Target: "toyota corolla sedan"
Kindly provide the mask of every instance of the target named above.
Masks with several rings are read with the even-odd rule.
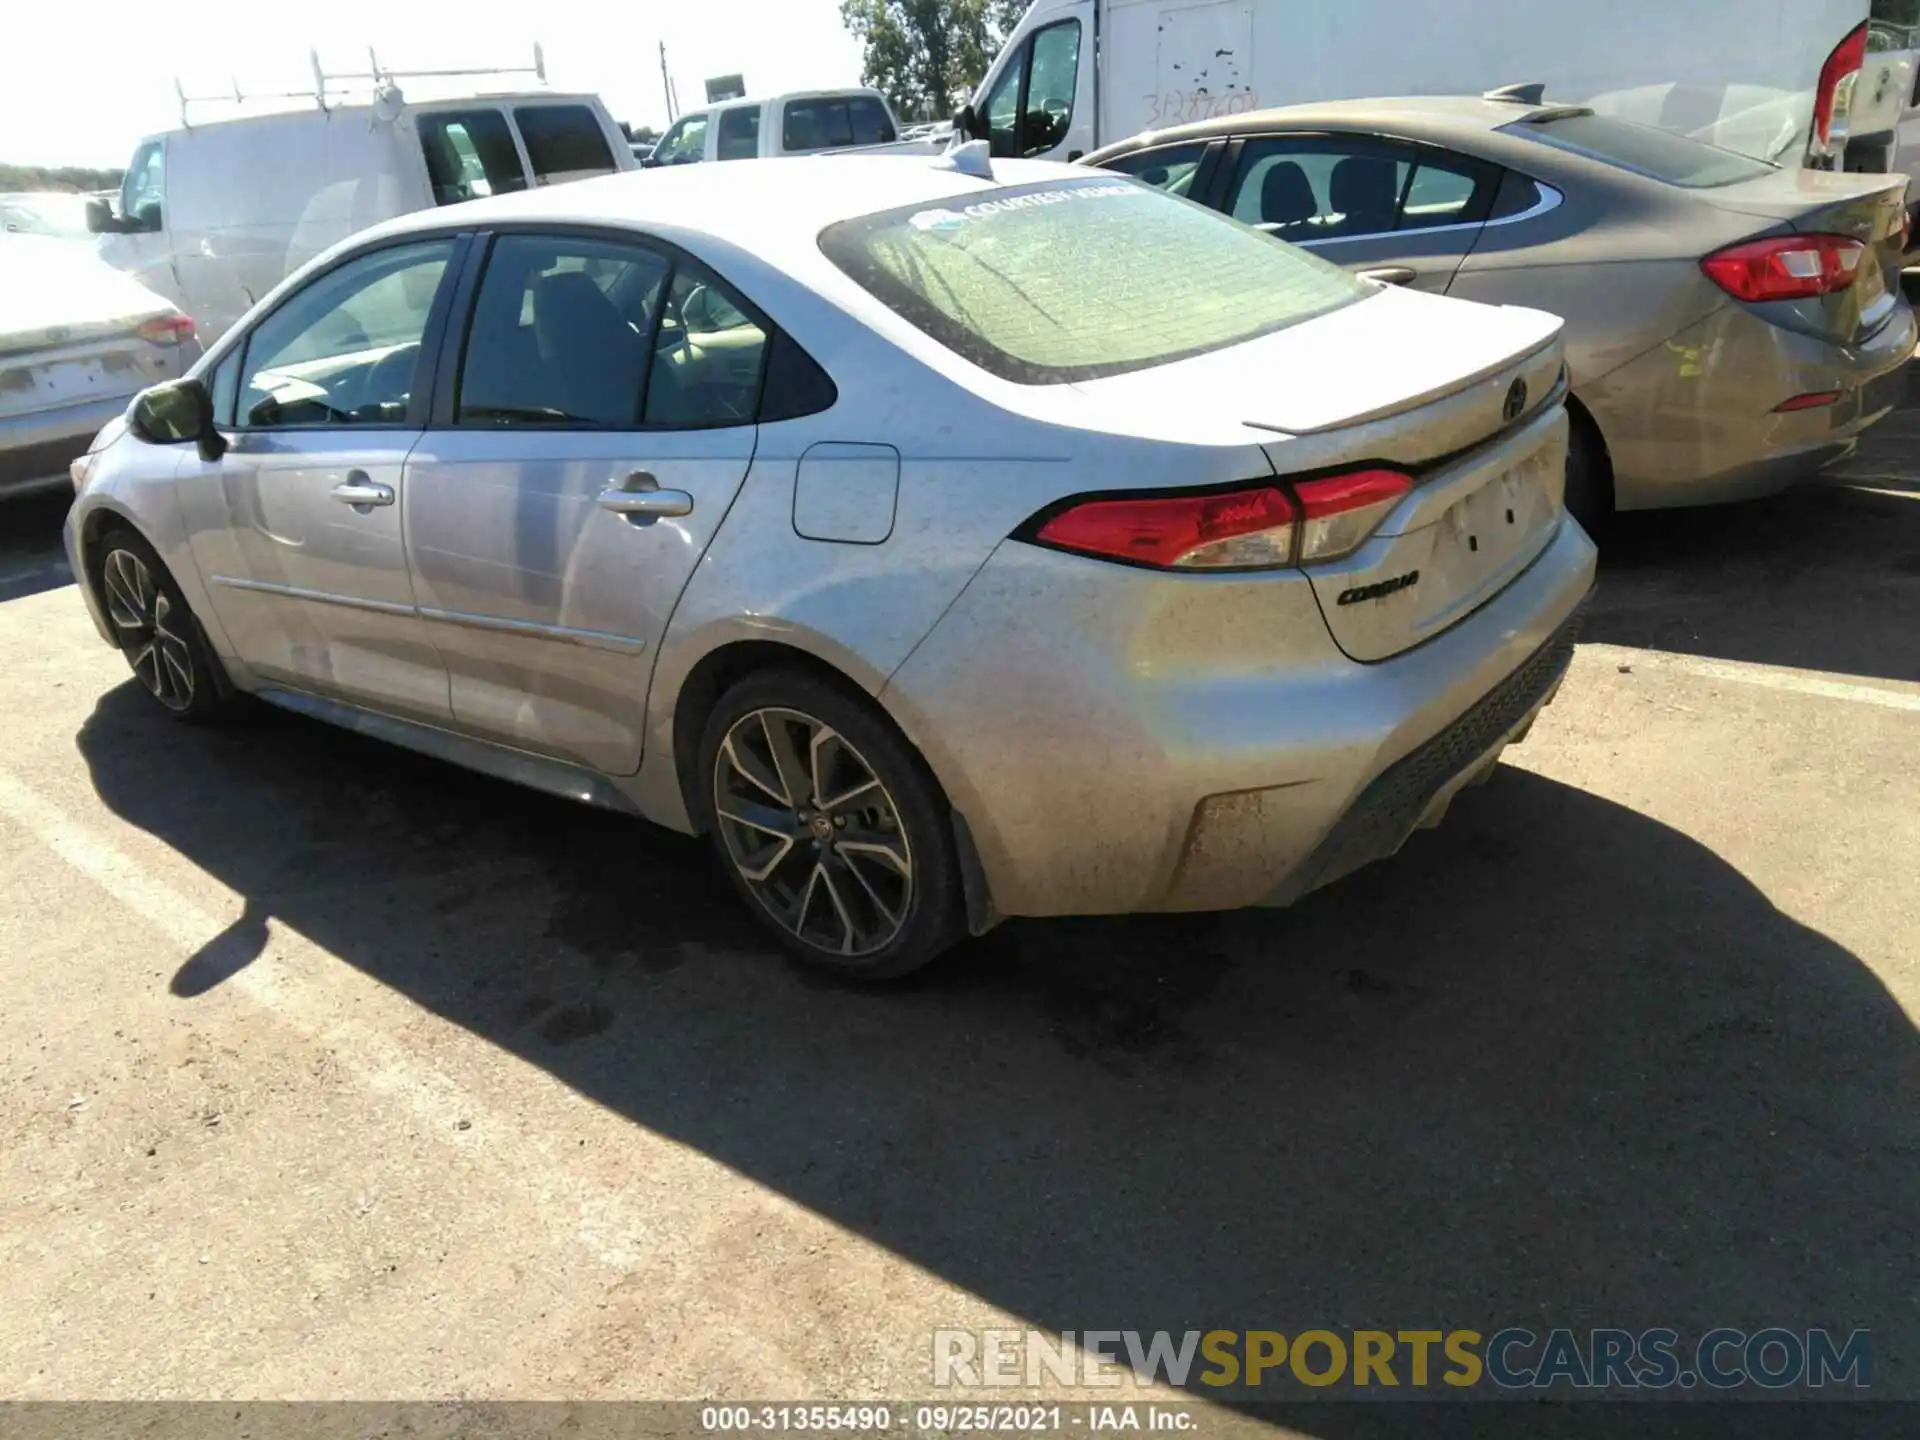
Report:
[[[1905,176],[1784,169],[1659,130],[1540,100],[1536,86],[1475,98],[1440,97],[1341,102],[1276,109],[1145,134],[1095,153],[1085,161],[1162,185],[1383,282],[1494,303],[1531,305],[1565,316],[1573,425],[1569,507],[1592,527],[1615,509],[1651,509],[1743,499],[1775,492],[1850,453],[1859,435],[1901,402],[1917,326],[1898,284],[1908,233]]]
[[[101,427],[121,414],[137,393],[156,382],[181,377],[200,353],[192,322],[164,298],[97,258],[85,245],[40,234],[0,233],[0,500],[69,484],[69,464],[85,452]]]
[[[529,192],[406,217],[357,235],[277,287],[183,380],[147,391],[86,458],[66,537],[93,619],[165,712],[201,720],[243,694],[538,788],[707,836],[742,902],[796,955],[869,977],[902,973],[999,918],[1281,905],[1396,849],[1521,736],[1561,682],[1596,555],[1561,503],[1568,425],[1557,319],[1368,284],[1299,249],[1129,179],[1040,163],[991,163],[973,147],[944,158],[867,156],[685,167]]]

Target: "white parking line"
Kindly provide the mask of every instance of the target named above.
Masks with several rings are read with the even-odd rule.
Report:
[[[1717,660],[1667,652],[1601,644],[1580,645],[1579,654],[1610,664],[1639,666],[1682,673],[1704,678],[1871,705],[1920,714],[1920,690],[1902,691],[1832,679],[1815,672],[1745,662]]]
[[[569,1175],[561,1158],[546,1142],[478,1101],[460,1086],[365,1024],[325,1017],[264,954],[224,983],[331,1053],[371,1091],[401,1100],[442,1143],[499,1155],[494,1169],[545,1213],[556,1231],[569,1234],[600,1263],[617,1271],[632,1271],[652,1248],[651,1224],[641,1220],[617,1193]],[[149,873],[106,838],[73,819],[4,769],[0,769],[0,811],[39,839],[54,854],[147,921],[188,956],[224,933],[229,924]],[[235,894],[232,913],[237,919],[245,903]]]

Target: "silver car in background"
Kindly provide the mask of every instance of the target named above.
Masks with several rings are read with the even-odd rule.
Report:
[[[167,711],[206,718],[238,691],[543,789],[707,835],[743,902],[798,956],[865,976],[899,974],[1001,917],[1208,909],[1286,902],[1394,850],[1521,736],[1562,679],[1596,553],[1561,507],[1567,426],[1557,319],[1364,284],[1314,257],[1128,180],[1040,162],[994,163],[979,145],[952,159],[867,156],[677,168],[524,193],[385,223],[316,260],[259,304],[184,381],[148,392],[87,460],[66,541],[95,623]]]
[[[69,484],[69,466],[102,427],[122,413],[133,396],[150,385],[183,375],[200,353],[191,322],[168,301],[98,259],[88,245],[37,234],[0,233],[0,498]]]
[[[1423,98],[1341,102],[1262,111],[1145,134],[1095,153],[1082,162],[1128,173],[1225,212],[1378,281],[1483,301],[1536,307],[1564,317],[1574,423],[1568,505],[1591,525],[1614,509],[1649,509],[1741,499],[1774,492],[1849,454],[1859,435],[1899,403],[1917,330],[1898,281],[1907,235],[1904,176],[1783,169],[1666,132],[1538,100],[1535,86],[1482,98]]]

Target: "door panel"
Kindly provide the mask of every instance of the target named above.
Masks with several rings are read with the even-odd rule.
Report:
[[[191,542],[219,620],[245,663],[262,677],[408,717],[445,721],[449,716],[444,668],[415,609],[403,536],[405,462],[425,417],[426,333],[458,242],[452,237],[397,245],[356,257],[315,278],[256,324],[240,352],[222,361],[214,376],[217,423],[234,428],[226,454],[210,464],[195,457],[181,469],[200,517]]]
[[[444,720],[449,716],[445,671],[415,610],[402,535],[404,461],[418,434],[406,431],[239,433],[224,458],[210,465],[191,456],[180,480],[210,497],[220,525],[194,534],[193,547],[219,621],[246,664],[262,677],[413,718]],[[375,503],[349,503],[355,493],[371,496]]]
[[[1222,205],[1233,216],[1350,269],[1379,272],[1375,278],[1444,293],[1463,258],[1473,246],[1497,188],[1497,174],[1477,162],[1446,152],[1365,135],[1260,136],[1243,142]]]
[[[623,775],[638,770],[652,660],[678,596],[729,508],[752,460],[766,335],[719,279],[689,259],[636,241],[586,235],[508,234],[492,240],[467,329],[457,396],[444,401],[450,426],[429,430],[407,463],[407,539],[419,604],[447,667],[454,723],[476,735]]]
[[[674,605],[731,504],[751,461],[756,430],[752,427],[653,433],[450,430],[428,432],[407,464],[407,527],[419,602],[449,676],[453,717],[461,729],[620,775],[638,769],[652,660]],[[646,488],[637,474],[650,475],[659,490],[684,492],[693,504],[685,516],[628,515],[601,505],[603,491]]]

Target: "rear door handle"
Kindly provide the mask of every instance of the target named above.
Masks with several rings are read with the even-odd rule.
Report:
[[[636,523],[646,523],[661,517],[680,517],[690,514],[695,506],[693,496],[685,491],[660,488],[657,479],[648,471],[634,471],[619,483],[601,492],[596,501],[601,508],[626,517]]]
[[[336,500],[352,506],[363,513],[372,507],[393,505],[396,493],[391,486],[373,481],[364,471],[351,470],[345,481],[332,487],[330,493]]]
[[[1357,272],[1358,278],[1374,281],[1381,284],[1398,286],[1409,284],[1417,278],[1417,272],[1412,268],[1404,266],[1388,266],[1366,269]]]

